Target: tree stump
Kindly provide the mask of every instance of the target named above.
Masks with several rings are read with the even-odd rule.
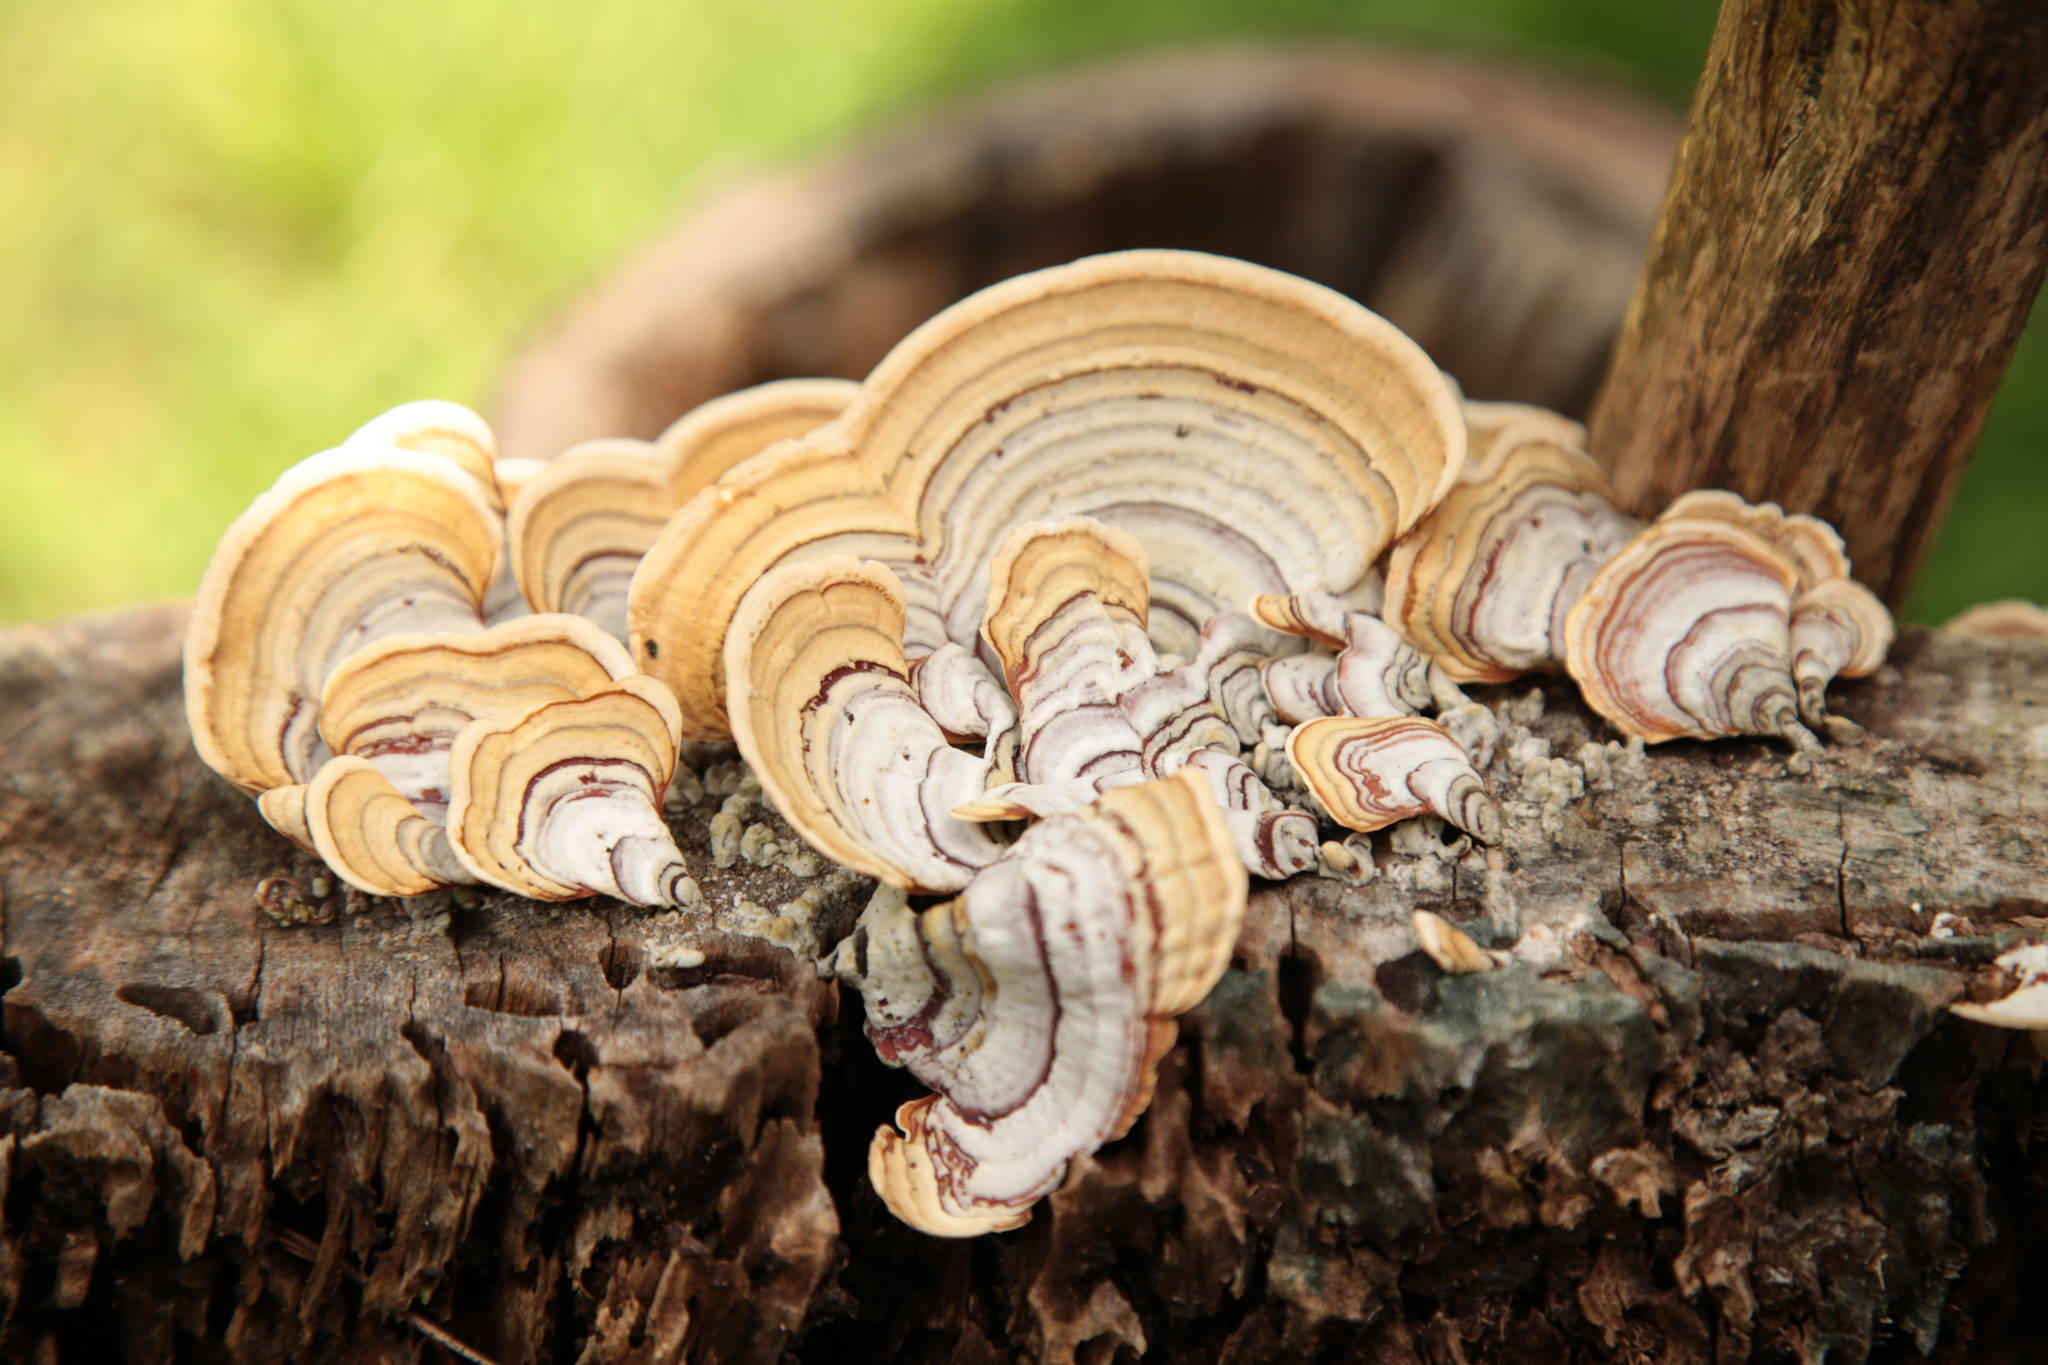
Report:
[[[402,905],[345,894],[196,760],[184,727],[177,672],[183,608],[157,607],[0,635],[0,1351],[15,1360],[961,1361],[1054,1360],[2019,1360],[2039,1334],[2022,1286],[2043,1259],[2039,1060],[2031,1039],[1952,1019],[1947,1002],[1999,993],[1998,951],[2048,926],[2048,649],[1908,631],[1879,676],[1841,689],[1840,709],[1871,731],[1800,777],[1760,742],[1620,750],[1560,682],[1481,690],[1508,732],[1490,771],[1509,837],[1491,853],[1399,833],[1362,886],[1308,878],[1257,890],[1232,966],[1162,1066],[1156,1101],[1128,1137],[1083,1160],[1022,1231],[959,1245],[897,1225],[865,1183],[867,1139],[916,1085],[876,1061],[851,1002],[812,960],[864,900],[860,879],[752,865],[711,834],[714,811],[788,831],[747,795],[729,752],[692,751],[673,823],[708,898],[688,915],[479,895]],[[1438,348],[1479,393],[1573,406],[1592,392],[1661,183],[1664,122],[1510,76],[1327,59],[1207,56],[1055,82],[728,201],[597,295],[507,385],[510,445],[537,454],[589,430],[649,430],[709,392],[794,370],[854,372],[910,322],[993,275],[1139,238],[1209,246],[1349,283]],[[1449,978],[1418,950],[1408,920],[1428,908],[1517,956],[1504,971]],[[1045,246],[1002,216],[1031,210],[1070,227]],[[1124,93],[1112,114],[1071,100]]]
[[[1885,675],[1849,688],[1842,707],[1874,736],[1799,778],[1764,744],[1674,745],[1639,758],[1567,759],[1602,734],[1561,684],[1490,690],[1510,730],[1488,779],[1504,799],[1510,838],[1492,854],[1398,838],[1364,887],[1307,878],[1258,891],[1230,973],[1184,1027],[1139,1128],[1078,1168],[1022,1232],[963,1245],[928,1240],[894,1223],[865,1184],[866,1140],[916,1086],[875,1061],[851,1004],[800,955],[732,929],[806,889],[781,869],[711,865],[706,829],[737,769],[714,753],[696,756],[710,789],[674,822],[704,881],[707,911],[662,917],[608,903],[548,907],[497,895],[422,909],[342,894],[191,753],[178,692],[180,609],[166,606],[0,636],[5,1057],[0,1059],[0,1272],[5,1355],[19,1359],[440,1359],[439,1332],[496,1361],[829,1360],[1390,1359],[1987,1359],[2035,1322],[2017,1276],[2042,1253],[2044,1103],[2030,1039],[1949,1018],[1947,1001],[1995,989],[1988,963],[2014,930],[2048,928],[2047,649],[1908,633]],[[1552,947],[1499,973],[1447,978],[1418,951],[1407,918],[1419,906],[1462,924],[1485,944]],[[818,900],[824,921],[857,908],[863,887],[850,877]]]

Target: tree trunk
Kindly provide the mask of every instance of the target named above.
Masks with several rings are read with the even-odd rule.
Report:
[[[929,1241],[893,1222],[865,1184],[866,1140],[915,1086],[875,1061],[850,1003],[802,957],[736,930],[785,911],[799,947],[859,907],[856,878],[804,884],[778,868],[713,867],[705,828],[738,770],[695,754],[701,795],[676,822],[713,908],[687,916],[490,897],[408,906],[343,895],[192,754],[178,698],[179,608],[153,608],[0,637],[5,1052],[0,1061],[0,1354],[10,1359],[445,1359],[435,1332],[497,1361],[1049,1360],[1486,1359],[1999,1358],[2040,1315],[2015,1297],[2016,1276],[2042,1253],[2044,1104],[2029,1040],[1949,1018],[1946,1001],[1993,988],[1987,962],[2014,930],[2044,927],[2048,650],[1909,633],[1886,675],[1848,689],[1843,708],[1875,736],[1798,778],[1763,744],[1695,745],[1573,762],[1599,732],[1560,684],[1494,690],[1509,732],[1489,779],[1506,803],[1508,840],[1488,855],[1397,836],[1363,888],[1306,878],[1258,891],[1231,970],[1184,1029],[1137,1131],[1077,1167],[1024,1231],[967,1245]],[[1446,978],[1415,947],[1410,908],[1430,908],[1522,957],[1500,973]]]
[[[1647,516],[1688,488],[1719,487],[1821,516],[1842,531],[1858,577],[1897,607],[1940,526],[2048,264],[2048,7],[2032,0],[1725,0],[1646,267],[1592,421],[1592,447],[1611,468],[1620,497]]]

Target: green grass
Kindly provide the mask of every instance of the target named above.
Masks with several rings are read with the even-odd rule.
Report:
[[[1476,0],[1429,19],[1402,0],[879,0],[831,5],[749,0],[534,5],[376,0],[0,0],[0,572],[0,621],[189,592],[220,529],[283,467],[393,403],[428,394],[477,401],[516,342],[724,171],[809,151],[996,76],[1078,56],[1182,39],[1352,33],[1515,53],[1683,103],[1712,22],[1708,0],[1645,7],[1639,0]],[[2048,340],[2037,326],[2011,379],[1916,608],[1937,614],[1982,595],[2048,595],[2048,470]]]

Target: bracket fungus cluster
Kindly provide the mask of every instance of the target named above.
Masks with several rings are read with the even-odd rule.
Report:
[[[1281,878],[1339,861],[1319,839],[1323,817],[1361,834],[1425,814],[1493,843],[1504,823],[1486,780],[1500,725],[1463,687],[1563,669],[1616,728],[1646,741],[1754,733],[1816,749],[1829,681],[1877,667],[1893,629],[1824,524],[1715,492],[1688,494],[1647,527],[1617,511],[1576,422],[1520,404],[1468,402],[1412,341],[1349,299],[1280,272],[1191,252],[1138,251],[1088,259],[1002,283],[947,309],[901,342],[865,381],[786,381],[715,400],[653,440],[591,442],[535,469],[497,462],[482,420],[450,404],[408,404],[285,474],[230,530],[207,573],[187,648],[188,707],[199,752],[354,886],[394,896],[470,879],[546,900],[602,893],[649,905],[697,899],[661,810],[682,740],[734,740],[775,808],[817,851],[884,884],[833,961],[862,994],[875,1046],[931,1087],[875,1139],[870,1173],[891,1209],[925,1231],[962,1236],[1017,1226],[1075,1158],[1124,1132],[1148,1103],[1155,1063],[1229,958],[1252,877]],[[1426,924],[1430,950],[1475,970],[1494,959]]]

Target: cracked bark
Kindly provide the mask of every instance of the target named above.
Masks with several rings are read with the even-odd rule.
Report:
[[[851,1002],[787,951],[732,931],[739,899],[774,907],[812,886],[774,868],[710,865],[707,795],[674,822],[714,908],[687,924],[702,965],[662,967],[674,927],[629,908],[487,899],[444,920],[338,892],[191,754],[177,698],[178,607],[0,634],[0,1355],[10,1359],[443,1360],[450,1340],[495,1360],[1395,1360],[2021,1359],[2040,1318],[2018,1287],[2043,1267],[2042,1100],[2030,1041],[1951,1020],[1947,1000],[1996,990],[1990,960],[2012,933],[2046,928],[2048,653],[1908,632],[1890,670],[1842,692],[1874,738],[1797,779],[1761,744],[1672,745],[1581,801],[1545,810],[1504,753],[1492,772],[1512,838],[1494,854],[1387,851],[1368,886],[1306,880],[1258,892],[1230,972],[1184,1024],[1150,1110],[1129,1137],[1086,1161],[1022,1232],[965,1245],[927,1241],[891,1221],[864,1182],[867,1137],[915,1087],[874,1060]],[[854,373],[919,316],[994,275],[1144,236],[1264,258],[1363,294],[1436,347],[1477,393],[1574,406],[1590,393],[1656,205],[1672,127],[1637,110],[1493,72],[1344,59],[1212,54],[1057,80],[724,200],[593,297],[508,385],[508,445],[541,452],[594,430],[648,429],[709,392],[800,369]],[[1407,914],[1434,909],[1493,946],[1554,936],[1554,961],[1446,979],[1415,948]],[[1564,755],[1600,731],[1557,684],[1533,730]]]
[[[496,1361],[1176,1359],[1997,1359],[2039,1320],[2015,1286],[2043,1254],[2038,1058],[2027,1039],[1950,1019],[1948,1000],[1995,989],[1990,959],[2014,932],[2048,929],[2048,793],[2037,778],[2048,721],[2048,649],[1908,633],[1882,676],[1847,689],[1841,708],[1873,733],[1802,779],[1762,744],[1671,745],[1570,805],[1544,807],[1504,756],[1489,775],[1509,817],[1504,851],[1385,852],[1379,878],[1361,888],[1308,879],[1259,891],[1229,974],[1190,1017],[1137,1130],[1089,1160],[1021,1233],[967,1245],[927,1241],[890,1220],[864,1182],[866,1138],[915,1087],[874,1060],[837,988],[785,950],[722,928],[736,895],[772,905],[802,888],[783,871],[708,863],[709,795],[675,820],[714,907],[688,923],[702,966],[656,966],[669,925],[617,904],[547,907],[498,896],[442,922],[381,901],[304,894],[320,872],[197,762],[182,728],[175,653],[184,610],[165,606],[0,636],[0,694],[17,720],[0,795],[5,1051],[0,1060],[0,1352],[17,1359],[445,1359],[437,1331]],[[1415,947],[1410,908],[1433,908],[1494,947],[1556,935],[1555,961],[1446,978]],[[1555,682],[1529,730],[1563,755],[1600,730]],[[285,876],[332,922],[282,926],[258,906],[256,886]],[[1489,693],[1508,716],[1529,715],[1528,687]]]

